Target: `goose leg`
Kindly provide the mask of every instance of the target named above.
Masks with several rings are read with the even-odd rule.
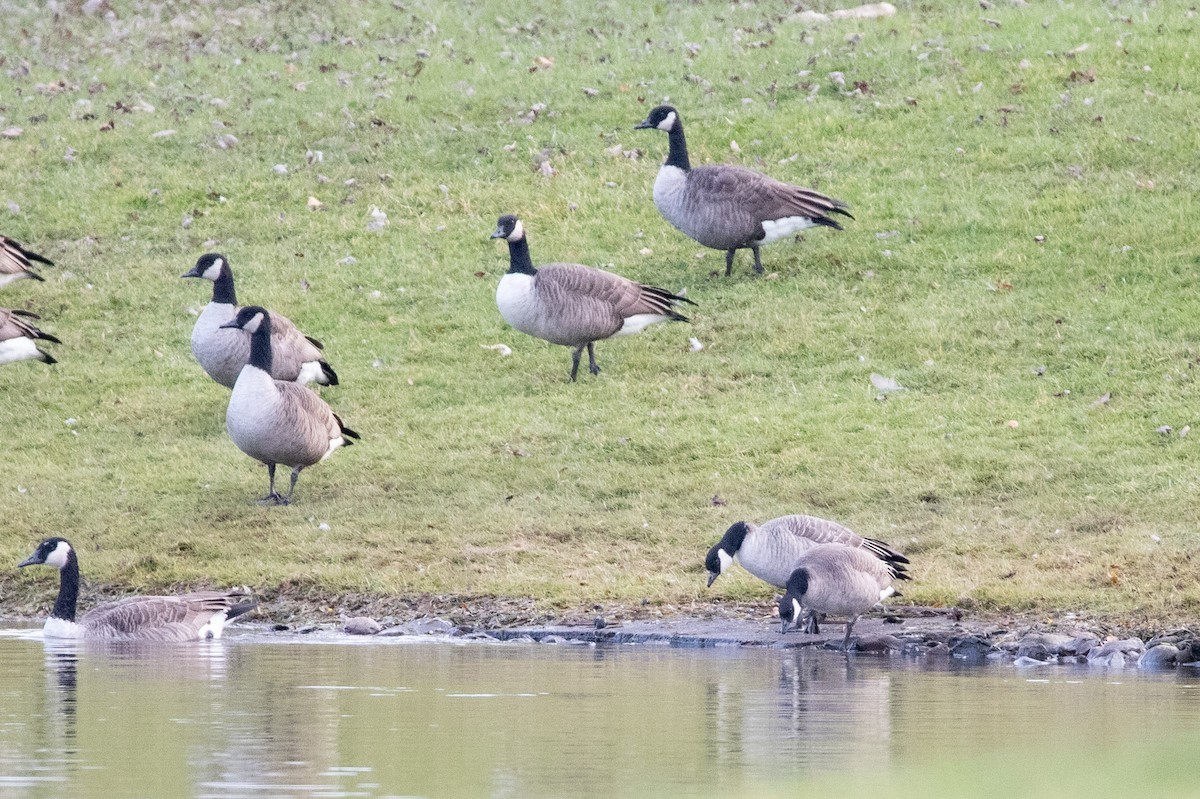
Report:
[[[754,257],[754,269],[757,274],[763,274],[763,269],[760,256],[760,247],[756,246],[751,247]]]
[[[731,275],[732,266],[735,253],[735,249],[729,249],[726,253],[726,270],[725,274],[727,277]]]
[[[275,491],[275,476],[276,464],[272,462],[267,464],[269,476],[269,494],[258,500],[258,504],[281,504],[282,497]]]
[[[848,646],[852,629],[854,625],[861,616],[854,616],[853,618],[849,619],[847,623],[844,637],[841,648],[843,652],[848,652]]]
[[[591,374],[598,375],[601,371],[595,359],[594,350],[594,344],[590,342],[586,345],[589,358],[589,370]]]
[[[807,613],[803,632],[810,634],[815,634],[819,633],[818,613],[810,609]]]
[[[570,381],[575,383],[577,376],[582,352],[584,348],[582,345],[574,349],[572,353],[572,368],[570,374]]]
[[[301,466],[297,466],[292,469],[290,477],[290,485],[288,494],[284,497],[281,497],[279,504],[285,505],[289,504],[297,482],[299,474],[303,467]]]

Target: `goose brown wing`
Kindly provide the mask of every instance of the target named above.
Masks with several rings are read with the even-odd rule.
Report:
[[[830,212],[849,216],[844,203],[814,190],[783,183],[753,170],[731,165],[710,165],[695,168],[688,175],[689,190],[702,200],[712,217],[711,224],[741,229],[748,227],[760,228],[762,222],[796,216],[812,219],[818,223],[840,228],[838,223],[829,218]]]
[[[570,332],[570,337],[580,343],[608,338],[621,329],[625,318],[619,310],[619,305],[628,290],[623,284],[629,282],[617,275],[577,264],[549,264],[538,268],[534,280],[534,290],[545,317],[546,329],[561,333]]]
[[[99,605],[87,613],[80,622],[89,635],[101,637],[134,637],[147,640],[182,641],[196,638],[200,630],[217,612],[228,611],[239,594],[234,592],[199,592],[180,596],[159,596],[131,597]]]
[[[312,465],[323,459],[330,452],[330,442],[342,436],[343,427],[329,405],[311,390],[293,383],[276,381],[275,385],[281,393],[283,401],[280,405],[278,415],[273,423],[277,433],[277,443],[281,454],[286,452],[287,458],[280,457],[278,461],[294,467]]]
[[[624,319],[641,314],[656,314],[678,319],[682,319],[672,307],[678,302],[691,302],[667,290],[634,281],[614,273],[577,264],[551,264],[539,269],[537,275],[540,279],[545,273],[548,292],[564,294],[597,302],[605,309],[610,309],[609,319],[618,324],[613,332],[619,329]]]
[[[31,270],[31,261],[35,261],[52,266],[53,262],[38,254],[26,249],[14,240],[6,236],[0,235],[0,274],[17,274]]]
[[[36,314],[25,310],[0,308],[0,341],[24,337],[61,343],[57,338],[42,331],[28,320],[41,318]]]
[[[299,376],[302,365],[309,362],[320,361],[322,357],[321,348],[311,339],[306,336],[288,319],[281,315],[272,313],[271,345],[272,349],[272,373],[278,379],[293,380]]]

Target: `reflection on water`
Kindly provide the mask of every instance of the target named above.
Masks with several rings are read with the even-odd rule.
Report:
[[[966,670],[953,662],[841,656],[830,652],[725,648],[692,651],[648,646],[600,647],[330,639],[282,638],[251,632],[199,644],[44,643],[35,631],[0,631],[0,797],[297,797],[657,795],[743,795],[763,786],[781,786],[827,775],[885,774],[916,764],[1068,745],[1086,728],[1090,750],[1116,753],[1166,734],[1195,738],[1200,729],[1200,669],[1151,675],[1063,668],[1023,672],[1005,664]]]

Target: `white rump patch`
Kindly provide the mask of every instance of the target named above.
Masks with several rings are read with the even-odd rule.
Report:
[[[223,610],[213,615],[209,620],[198,632],[198,638],[202,640],[209,639],[217,639],[221,637],[226,620],[227,612]]]
[[[762,223],[765,234],[758,244],[768,244],[790,236],[796,233],[815,226],[816,224],[810,217],[794,216],[775,220],[769,220]]]
[[[299,374],[294,382],[302,385],[311,382],[315,382],[323,384],[324,378],[324,372],[319,362],[315,361],[310,361],[302,364]]]
[[[41,355],[32,339],[23,336],[0,342],[0,364],[32,359],[40,359]]]
[[[615,335],[619,336],[635,334],[640,332],[650,325],[667,320],[671,317],[659,314],[637,314],[625,319],[622,327]]]

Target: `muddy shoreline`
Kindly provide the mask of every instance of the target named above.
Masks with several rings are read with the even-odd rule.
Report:
[[[781,648],[838,648],[845,630],[841,619],[828,619],[816,635],[793,630],[782,636],[772,600],[745,602],[718,599],[676,604],[609,602],[569,608],[553,607],[534,599],[430,594],[396,597],[349,594],[331,596],[293,589],[262,596],[252,624],[281,635],[323,635],[428,636],[555,644],[641,644],[687,647],[739,646]],[[1171,668],[1200,666],[1200,637],[1185,625],[1159,620],[1106,617],[1079,613],[1047,614],[1002,614],[908,605],[890,605],[865,615],[855,626],[851,646],[856,652],[891,656],[944,657],[966,662],[1009,661],[1024,666],[1074,662],[1111,667]],[[50,600],[5,605],[5,616],[34,623],[46,617]],[[92,589],[85,600],[85,608],[101,602],[108,591]]]

